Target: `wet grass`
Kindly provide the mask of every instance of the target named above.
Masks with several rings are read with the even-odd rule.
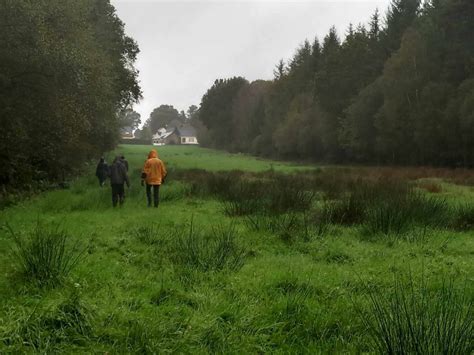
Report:
[[[49,286],[54,287],[60,285],[73,269],[74,269],[84,256],[84,248],[77,242],[71,242],[67,233],[58,226],[48,227],[38,222],[35,228],[30,234],[24,235],[17,233],[10,226],[9,229],[14,245],[13,249],[11,253],[12,261],[16,266],[17,271],[21,277],[41,287]]]
[[[384,345],[390,340],[391,348],[401,352],[416,348],[436,352],[472,352],[467,335],[474,287],[470,278],[474,271],[471,260],[474,247],[472,216],[474,198],[469,171],[449,171],[432,169],[312,167],[274,162],[191,147],[157,147],[171,173],[160,191],[162,199],[159,209],[147,209],[144,189],[139,186],[140,169],[149,147],[120,147],[130,163],[132,184],[122,208],[111,208],[110,187],[100,188],[93,174],[72,181],[70,189],[53,191],[3,210],[0,221],[0,292],[0,353],[257,353],[367,353],[390,352]],[[393,274],[424,275],[424,284],[404,280],[394,281]],[[22,249],[28,260],[44,260],[27,269],[18,254]],[[417,340],[406,332],[413,325]],[[391,322],[385,333],[379,325]]]
[[[455,286],[452,281],[442,281],[438,288],[432,289],[422,275],[417,280],[412,274],[395,276],[392,287],[389,292],[377,288],[368,290],[367,295],[370,306],[369,311],[361,314],[364,321],[367,325],[372,339],[372,346],[378,353],[395,354],[470,354],[474,349],[472,335],[474,331],[474,306],[472,296],[465,288]]]

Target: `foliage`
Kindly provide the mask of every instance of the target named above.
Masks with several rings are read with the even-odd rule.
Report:
[[[333,26],[323,40],[305,41],[290,60],[279,62],[274,70],[275,80],[248,82],[244,78],[218,79],[201,99],[200,119],[209,131],[202,143],[207,146],[264,156],[291,159],[306,159],[336,162],[354,161],[375,163],[472,167],[474,163],[473,152],[474,135],[472,86],[474,48],[471,39],[474,33],[469,21],[474,15],[474,5],[466,0],[427,1],[422,4],[417,0],[392,0],[382,25],[378,11],[373,14],[368,25],[348,26],[345,38],[341,39]]]
[[[121,111],[119,115],[120,123],[121,127],[131,129],[132,131],[136,129],[140,124],[141,123],[140,114],[136,112],[129,108],[124,109],[126,110]]]
[[[161,105],[156,108],[151,112],[150,116],[145,123],[145,126],[149,128],[152,134],[155,134],[160,128],[167,127],[170,123],[175,122],[183,122],[187,117],[182,115],[171,105]]]
[[[20,1],[2,1],[0,16],[0,45],[2,49],[0,56],[0,124],[2,128],[0,132],[0,185],[25,186],[34,180],[53,179],[60,180],[80,166],[85,161],[115,147],[118,141],[121,122],[118,114],[138,100],[141,94],[137,78],[138,73],[133,66],[139,51],[136,43],[124,33],[124,27],[109,0],[65,1],[58,0]]]

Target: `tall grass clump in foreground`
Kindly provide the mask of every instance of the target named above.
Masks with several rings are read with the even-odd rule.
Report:
[[[43,353],[49,353],[58,351],[62,342],[66,343],[69,342],[79,345],[84,345],[90,338],[93,332],[92,323],[92,312],[89,306],[82,301],[78,293],[73,291],[65,301],[53,308],[41,311],[36,310],[29,314],[22,317],[15,322],[10,330],[2,335],[3,342],[15,348],[16,352],[21,353],[35,351]],[[27,352],[25,348],[29,348]]]
[[[244,260],[246,253],[244,249],[237,244],[236,237],[236,231],[234,226],[223,226],[213,229],[211,233],[201,232],[196,231],[192,222],[189,229],[176,230],[175,235],[170,239],[174,241],[171,252],[173,260],[177,263],[185,266],[197,268],[202,271],[219,271],[224,269],[237,270],[243,266]]]
[[[457,290],[452,282],[444,283],[438,290],[429,290],[424,279],[418,285],[410,274],[407,280],[400,277],[395,278],[392,292],[388,294],[383,289],[370,289],[367,295],[370,307],[370,313],[361,312],[362,317],[370,333],[374,350],[379,353],[394,354],[470,354],[474,349],[474,345],[472,335],[474,331],[474,314],[472,296],[465,289]]]
[[[84,250],[81,250],[78,243],[70,244],[68,235],[59,226],[53,227],[46,227],[38,222],[34,230],[28,235],[17,234],[10,228],[14,243],[13,254],[13,260],[16,264],[21,274],[27,279],[34,281],[40,286],[49,286],[53,287],[59,285],[78,263],[84,255]]]

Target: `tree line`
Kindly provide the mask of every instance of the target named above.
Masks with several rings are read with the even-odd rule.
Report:
[[[136,118],[127,114],[126,110],[141,97],[141,93],[134,64],[139,50],[135,41],[124,34],[124,25],[117,15],[109,0],[0,0],[0,186],[25,186],[37,179],[61,179],[89,159],[115,147],[119,139],[119,132],[124,120],[136,124]]]
[[[334,26],[321,42],[317,39],[303,43],[288,62],[280,61],[275,67],[273,80],[249,82],[241,77],[217,80],[202,98],[198,116],[205,127],[200,130],[200,142],[205,145],[236,152],[245,152],[262,156],[292,159],[307,159],[340,163],[351,162],[378,164],[438,165],[473,167],[474,160],[474,2],[470,0],[434,0],[422,2],[417,0],[393,0],[383,17],[377,10],[372,16],[368,25],[348,26],[345,38],[341,41]]]

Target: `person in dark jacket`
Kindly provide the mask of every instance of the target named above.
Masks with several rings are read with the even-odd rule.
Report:
[[[124,155],[121,155],[121,160],[125,167],[127,172],[129,171],[129,164],[127,160],[125,159]]]
[[[116,207],[117,203],[123,205],[125,197],[124,184],[126,183],[128,188],[130,187],[130,183],[126,168],[124,164],[122,163],[121,158],[117,156],[114,160],[113,164],[109,167],[109,174],[112,191],[112,197],[113,207]]]
[[[107,164],[105,161],[104,157],[101,157],[96,169],[96,177],[97,177],[99,181],[99,184],[102,188],[104,185],[106,180],[109,173],[109,169]]]

